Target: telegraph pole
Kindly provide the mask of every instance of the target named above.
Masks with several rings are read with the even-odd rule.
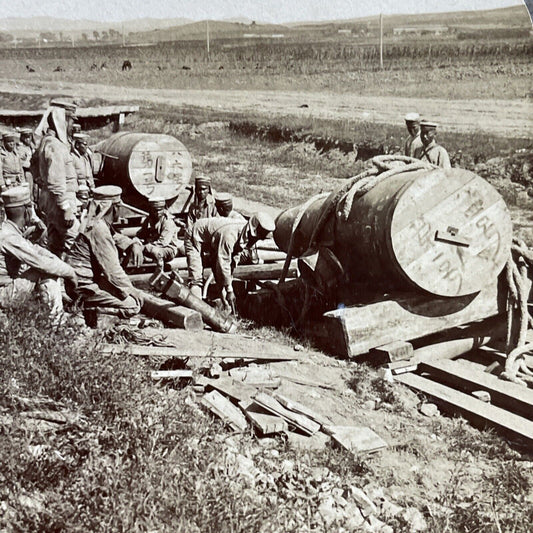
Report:
[[[383,69],[383,13],[381,13],[380,16],[380,68]]]
[[[122,47],[125,47],[125,40],[124,27],[124,23],[123,21],[121,25],[122,41]]]
[[[209,26],[209,20],[206,20],[206,39],[207,55],[207,59],[209,63],[210,49],[210,45]]]

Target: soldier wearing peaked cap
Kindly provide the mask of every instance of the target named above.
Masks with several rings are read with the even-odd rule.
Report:
[[[82,133],[74,133],[72,136],[72,147],[71,151],[74,163],[75,170],[77,175],[78,187],[83,185],[88,187],[90,191],[95,188],[93,168],[93,162],[88,150],[89,135]]]
[[[3,192],[13,187],[16,187],[26,183],[26,179],[21,160],[17,151],[17,147],[18,133],[13,131],[3,132],[2,139],[2,146],[0,150],[0,167],[1,171],[0,180],[0,192]]]
[[[21,162],[26,181],[30,186],[32,198],[35,202],[34,187],[34,179],[32,169],[32,158],[35,151],[35,147],[33,141],[33,130],[30,128],[19,128],[20,141],[17,145],[16,150]]]
[[[414,157],[431,163],[442,168],[447,169],[451,168],[449,156],[445,148],[438,144],[435,139],[438,124],[434,122],[423,120],[420,124],[421,132],[420,136],[422,142],[422,146],[416,149]]]
[[[221,290],[222,298],[231,309],[235,312],[235,297],[232,284],[232,272],[236,265],[240,263],[241,255],[251,249],[257,241],[265,239],[275,228],[274,220],[267,213],[258,213],[245,222],[222,217],[198,220],[193,226],[190,240],[186,242],[187,261],[191,283],[191,290],[195,296],[201,296],[201,288],[203,284],[203,274],[202,251],[207,251],[210,257],[216,282]]]
[[[409,133],[409,135],[406,139],[404,143],[404,155],[411,157],[414,157],[414,154],[417,148],[422,147],[422,142],[420,138],[420,117],[418,113],[408,113],[405,118],[406,127]]]
[[[73,102],[63,98],[55,98],[50,101],[49,105],[52,107],[57,107],[65,109],[65,112],[73,116],[75,115],[77,108],[76,104]]]
[[[228,193],[217,193],[215,196],[215,204],[218,214],[222,217],[243,221],[246,219],[238,212],[233,209],[233,201],[232,196]]]
[[[93,319],[100,313],[129,317],[139,313],[142,303],[142,299],[120,264],[119,255],[113,236],[112,225],[118,218],[122,190],[116,186],[103,186],[93,189],[93,200],[90,200],[81,222],[80,231],[67,255],[67,261],[76,271],[79,282],[75,292],[69,295],[74,298],[80,298],[83,305],[86,319],[89,325],[94,325]]]
[[[0,307],[27,297],[35,292],[39,293],[48,306],[51,317],[57,320],[63,311],[61,289],[57,278],[62,277],[69,281],[71,287],[76,287],[77,279],[74,269],[41,246],[32,243],[22,235],[31,220],[33,208],[28,186],[21,186],[9,189],[2,194],[7,219],[3,224],[0,230]]]
[[[179,247],[178,230],[172,216],[166,208],[166,202],[164,198],[156,197],[149,198],[149,215],[144,221],[141,228],[137,234],[131,249],[131,253],[135,266],[142,264],[145,255],[155,260],[160,268],[163,268],[164,264],[177,256]]]
[[[195,222],[201,218],[209,218],[218,216],[217,210],[214,201],[210,178],[202,175],[195,178],[194,193],[194,197],[188,212],[186,224],[189,230]]]

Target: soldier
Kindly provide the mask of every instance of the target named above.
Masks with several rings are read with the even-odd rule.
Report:
[[[233,210],[233,203],[232,196],[228,193],[217,193],[215,196],[215,204],[218,214],[222,217],[243,221],[247,220],[238,212]]]
[[[80,220],[82,215],[86,211],[90,198],[90,192],[88,186],[83,184],[79,186],[76,194],[77,204],[77,210],[76,217]]]
[[[17,152],[21,161],[26,180],[26,181],[30,186],[30,191],[34,200],[33,191],[34,193],[34,181],[31,166],[32,157],[35,151],[35,147],[33,141],[33,133],[31,128],[23,128],[19,129],[20,141],[17,146]]]
[[[88,149],[88,142],[89,138],[88,134],[78,133],[73,134],[72,154],[74,162],[74,166],[77,174],[78,187],[83,185],[88,187],[90,192],[95,188],[92,159],[89,154]]]
[[[415,158],[423,160],[445,169],[451,168],[449,156],[446,150],[435,141],[436,130],[438,126],[438,123],[423,120],[420,124],[421,132],[420,136],[423,145],[415,151]]]
[[[80,231],[67,255],[67,261],[76,271],[78,278],[78,285],[75,291],[68,296],[81,299],[87,324],[94,326],[98,313],[117,315],[121,317],[131,317],[139,312],[142,304],[142,299],[120,264],[118,251],[112,236],[111,224],[117,220],[122,190],[116,186],[102,186],[94,189],[93,199],[89,203],[80,226]]]
[[[406,127],[409,133],[409,137],[406,138],[404,145],[404,155],[411,157],[415,157],[414,155],[416,149],[422,147],[422,142],[420,138],[420,117],[418,113],[408,113],[405,118]]]
[[[46,133],[42,139],[38,150],[39,172],[42,188],[39,198],[39,207],[46,217],[49,249],[60,257],[68,250],[77,234],[79,224],[76,218],[76,194],[78,187],[77,178],[68,138],[68,133],[72,124],[75,110],[75,105],[65,102],[64,107],[60,107],[57,102],[49,109],[38,128],[41,132],[47,127]]]
[[[189,230],[199,218],[209,218],[218,216],[217,210],[214,202],[211,185],[211,178],[204,176],[198,176],[195,180],[195,191],[193,203],[191,205],[188,212],[186,224]]]
[[[206,250],[210,254],[215,280],[221,289],[222,299],[235,312],[235,298],[232,285],[232,271],[239,262],[241,254],[246,253],[259,240],[267,238],[268,234],[275,229],[274,220],[267,214],[261,212],[251,217],[248,222],[224,218],[199,219],[193,226],[190,240],[187,246],[187,259],[191,288],[191,292],[196,296],[200,296],[203,283],[203,274],[202,251]]]
[[[17,142],[18,136],[16,132],[7,132],[2,135],[2,147],[0,150],[0,159],[2,174],[0,177],[0,192],[3,192],[13,187],[16,187],[26,183],[24,172],[20,158],[17,152]]]
[[[135,241],[132,246],[132,255],[134,260],[134,264],[138,266],[142,263],[143,255],[149,256],[155,260],[160,268],[163,268],[164,264],[177,256],[179,247],[178,234],[178,229],[171,215],[166,208],[166,203],[164,198],[154,197],[149,199],[149,215],[145,220],[141,228],[137,234]]]
[[[28,186],[18,186],[1,193],[4,204],[7,219],[3,224],[0,231],[0,307],[4,307],[10,303],[21,299],[33,293],[37,290],[48,306],[51,318],[60,319],[63,309],[61,290],[57,277],[62,277],[70,283],[70,287],[74,288],[77,283],[77,276],[73,268],[39,245],[33,244],[22,235],[30,221],[33,209]]]

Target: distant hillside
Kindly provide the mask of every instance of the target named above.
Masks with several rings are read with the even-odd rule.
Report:
[[[271,24],[260,24],[208,20],[209,28],[209,33],[212,38],[231,38],[258,35],[287,35],[293,31],[286,26]],[[139,32],[128,35],[128,42],[151,42],[181,40],[186,40],[205,39],[207,28],[207,21],[200,21],[175,27],[147,32]]]
[[[475,26],[498,27],[531,27],[531,21],[525,4],[505,8],[486,10],[420,14],[408,15],[384,15],[384,26],[389,27],[407,26],[438,25],[457,27],[465,26],[470,27]],[[335,24],[344,25],[352,23],[367,23],[371,26],[379,25],[379,15],[361,18],[320,22],[312,22],[292,23],[287,25],[295,29],[303,27],[318,26],[325,24]]]

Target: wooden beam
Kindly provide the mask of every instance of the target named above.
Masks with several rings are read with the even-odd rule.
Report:
[[[217,390],[237,403],[237,402],[251,400],[258,391],[257,388],[232,379],[223,377],[216,379],[210,379],[202,376],[196,379],[195,384],[202,385],[207,389],[212,390]]]
[[[378,435],[374,431],[367,427],[361,426],[328,426],[324,428],[326,433],[340,446],[355,454],[360,453],[371,453],[387,447],[387,443]]]
[[[243,401],[239,402],[239,406],[243,411],[246,417],[259,432],[260,434],[264,436],[288,431],[288,425],[286,421],[280,417],[270,414],[252,400],[248,401]]]
[[[304,415],[313,420],[322,426],[331,424],[331,422],[325,417],[317,413],[310,408],[298,402],[284,396],[278,393],[273,393],[272,395],[282,406],[291,411]]]
[[[396,341],[408,341],[471,322],[496,315],[504,310],[499,306],[497,285],[495,284],[477,294],[458,298],[440,298],[427,295],[400,295],[370,304],[347,307],[324,313],[326,330],[331,325],[332,337],[336,336],[331,341],[340,355],[351,357],[363,354],[376,347]]]
[[[423,363],[419,364],[419,370],[430,374],[453,386],[458,387],[469,393],[478,390],[489,392],[492,404],[506,409],[529,419],[533,421],[533,390],[523,386],[510,382],[500,380],[497,376],[473,369],[456,361],[443,360]]]
[[[233,429],[237,431],[245,431],[248,425],[245,417],[239,408],[234,405],[226,398],[216,390],[214,390],[202,396],[201,403],[220,418]]]
[[[198,331],[203,329],[204,325],[202,317],[199,312],[186,307],[177,305],[173,302],[152,295],[145,291],[141,291],[143,298],[143,303],[142,310],[146,315],[160,320],[164,323],[171,326],[180,328],[191,331]]]
[[[493,427],[507,435],[524,440],[528,445],[533,445],[533,422],[520,416],[493,405],[485,403],[469,395],[415,374],[404,374],[393,379],[436,399],[443,406],[462,415],[475,425],[482,428],[488,426]]]
[[[193,371],[190,369],[178,369],[174,370],[169,370],[151,371],[151,379],[155,380],[166,379],[175,379],[186,378],[190,379],[193,375]]]
[[[269,395],[259,391],[254,397],[256,403],[269,412],[286,420],[290,425],[295,427],[306,434],[312,435],[320,429],[320,425],[304,415],[290,411],[281,405],[276,399]]]

